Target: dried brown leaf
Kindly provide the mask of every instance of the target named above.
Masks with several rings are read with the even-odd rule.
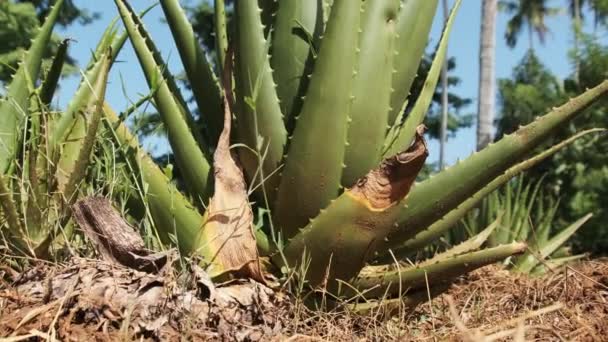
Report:
[[[231,57],[227,56],[224,79],[226,97],[224,102],[224,127],[220,136],[214,155],[214,170],[215,192],[210,201],[207,212],[208,216],[203,229],[208,242],[213,250],[217,251],[212,263],[212,267],[209,271],[212,276],[228,272],[264,282],[259,261],[259,256],[253,228],[253,213],[248,198],[247,187],[242,169],[238,165],[235,157],[230,150],[232,88],[231,87]]]

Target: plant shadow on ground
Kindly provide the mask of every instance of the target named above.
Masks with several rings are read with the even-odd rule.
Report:
[[[389,317],[383,317],[380,310],[362,315],[347,311],[322,312],[310,310],[288,295],[252,281],[234,281],[213,286],[195,266],[187,272],[178,272],[167,266],[156,274],[145,273],[103,261],[87,259],[74,259],[67,264],[55,265],[40,263],[21,274],[3,268],[0,289],[0,335],[12,340],[80,340],[93,338],[97,340],[233,340],[246,341],[269,340],[311,341],[320,340],[460,340],[464,341],[525,340],[564,340],[601,341],[608,333],[608,260],[590,260],[541,277],[532,278],[506,271],[496,264],[476,271],[453,284],[446,293],[409,311],[403,310]]]

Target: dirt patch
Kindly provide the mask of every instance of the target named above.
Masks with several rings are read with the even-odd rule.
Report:
[[[498,266],[490,266],[475,272],[453,285],[447,293],[410,311],[403,311],[389,318],[380,316],[381,310],[364,316],[342,311],[323,312],[311,311],[292,298],[254,282],[237,282],[213,286],[200,270],[195,269],[178,275],[166,270],[154,275],[125,268],[100,261],[79,259],[68,265],[50,267],[42,264],[21,275],[4,272],[5,283],[0,285],[0,337],[28,337],[32,340],[43,340],[53,336],[62,340],[164,340],[288,340],[295,341],[328,340],[475,340],[522,340],[515,337],[524,335],[526,340],[546,340],[607,341],[608,330],[608,260],[589,261],[540,278],[530,278],[505,271]]]

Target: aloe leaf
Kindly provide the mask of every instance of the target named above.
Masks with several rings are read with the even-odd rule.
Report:
[[[54,126],[50,139],[49,145],[50,149],[49,153],[53,155],[66,141],[67,136],[75,132],[79,132],[80,136],[84,136],[84,127],[82,117],[77,112],[88,103],[92,95],[89,84],[94,84],[100,72],[102,55],[110,49],[111,49],[114,61],[124,45],[127,38],[126,32],[118,36],[115,24],[111,24],[106,30],[97,45],[96,52],[92,57],[86,70],[74,95],[70,100],[66,109],[61,115]]]
[[[541,275],[547,272],[548,270],[555,271],[564,266],[575,261],[582,259],[588,256],[587,254],[580,254],[576,255],[551,259],[546,261],[542,264],[537,265],[530,273],[532,275]]]
[[[288,153],[273,213],[276,223],[287,238],[291,237],[296,233],[298,228],[302,228],[337,196],[340,188],[346,141],[348,112],[351,102],[351,95],[357,53],[356,53],[361,11],[361,0],[334,0],[332,11],[320,48],[301,113],[298,117]]]
[[[393,266],[391,271],[386,271],[386,266],[371,266],[363,269],[359,277],[355,280],[354,285],[361,292],[365,292],[369,297],[380,296],[386,293],[390,295],[398,293],[399,289],[417,289],[425,287],[428,279],[429,286],[436,286],[442,283],[451,281],[455,278],[476,269],[524,252],[527,247],[525,243],[514,243],[459,255],[430,264],[406,267],[396,271]]]
[[[225,61],[226,54],[228,47],[227,26],[227,22],[225,4],[224,0],[214,0],[214,25],[215,33],[217,65],[220,75],[224,74],[223,73],[223,68]]]
[[[407,0],[402,3],[397,20],[396,29],[397,36],[395,46],[394,67],[395,71],[392,77],[392,84],[393,92],[391,93],[390,108],[388,123],[390,125],[402,123],[396,122],[396,118],[401,114],[403,104],[410,94],[410,88],[415,78],[426,46],[438,3],[438,0]]]
[[[482,231],[476,235],[458,245],[451,248],[443,252],[438,254],[432,258],[428,260],[423,262],[422,265],[432,264],[439,261],[448,259],[455,256],[479,249],[500,224],[500,217],[499,217]]]
[[[269,62],[268,49],[268,44],[263,32],[264,28],[261,21],[259,8],[256,1],[237,1],[235,5],[236,35],[237,44],[236,55],[235,78],[237,83],[238,103],[239,109],[236,113],[236,133],[237,141],[249,147],[239,149],[239,155],[250,184],[256,185],[261,181],[255,178],[259,175],[263,182],[262,186],[258,187],[258,194],[272,203],[279,180],[277,171],[283,157],[287,136]]]
[[[392,85],[393,65],[395,46],[395,39],[396,19],[400,4],[400,0],[381,0],[363,2],[362,25],[362,32],[359,38],[359,52],[357,58],[357,73],[353,87],[353,100],[350,108],[346,150],[344,162],[345,166],[342,176],[342,185],[348,187],[378,164],[382,156],[382,150],[386,132]]]
[[[112,63],[112,51],[109,51],[102,57],[100,73],[96,80],[95,84],[90,84],[92,95],[90,100],[81,113],[86,117],[86,133],[78,147],[80,148],[72,153],[71,149],[65,150],[59,160],[59,171],[67,173],[67,182],[64,188],[59,188],[63,193],[65,199],[68,207],[75,203],[78,186],[85,176],[86,171],[90,164],[89,161],[93,150],[100,121],[103,115],[103,108],[109,71]],[[77,147],[77,144],[70,144],[70,147]],[[74,155],[77,158],[73,159]]]
[[[128,160],[137,166],[138,175],[134,175],[143,182],[142,187],[145,192],[141,200],[148,205],[150,214],[161,239],[166,243],[172,242],[171,236],[175,236],[177,244],[181,252],[186,255],[197,253],[202,256],[204,260],[210,261],[214,254],[206,245],[197,245],[201,228],[203,224],[203,217],[192,204],[182,195],[148,154],[141,149],[136,137],[131,134],[126,126],[120,122],[119,118],[109,106],[104,105],[104,113],[108,123],[108,128],[112,133],[115,140],[121,148],[119,152],[125,154]]]
[[[313,286],[318,284],[324,279],[349,280],[358,273],[375,244],[387,235],[400,209],[398,205],[407,195],[428,155],[421,128],[414,144],[406,151],[387,159],[377,168],[371,171],[351,188],[347,190],[327,207],[291,240],[283,252],[291,267],[298,264],[305,253],[312,258],[305,277]],[[332,282],[328,286],[334,289],[337,284]]]
[[[2,230],[1,228],[5,225],[0,225],[0,232],[2,236],[10,242],[25,250],[26,250],[24,242],[27,241],[25,232],[22,225],[15,200],[9,187],[4,175],[0,172],[0,208],[4,215],[3,215],[7,222],[8,230]]]
[[[201,120],[204,124],[208,144],[215,144],[219,137],[222,127],[222,97],[218,82],[187,17],[180,5],[178,0],[162,0],[160,2],[182,60],[189,83],[192,89],[193,95],[202,117]]]
[[[431,178],[422,182],[415,187],[408,197],[408,206],[402,206],[397,228],[389,235],[388,240],[381,248],[385,249],[398,246],[421,231],[482,189],[493,179],[501,174],[524,157],[527,153],[538,146],[555,131],[603,96],[608,92],[608,80],[598,85],[550,112],[512,134],[476,153],[459,163]]]
[[[398,298],[377,300],[347,305],[348,309],[353,311],[361,315],[369,315],[374,314],[374,316],[387,317],[393,316],[401,310],[405,310],[410,311],[420,304],[428,301],[445,292],[449,289],[451,284],[447,283],[434,286],[429,289],[425,289],[414,291],[408,291]]]
[[[199,202],[205,203],[211,195],[211,166],[205,155],[208,151],[193,124],[193,120],[178,91],[172,91],[174,86],[172,78],[167,76],[168,72],[163,70],[164,66],[159,64],[161,58],[137,15],[133,11],[123,0],[114,0],[118,9],[150,88],[154,89],[158,88],[154,94],[155,103],[157,107],[167,131],[170,144],[174,153],[176,161],[190,194]],[[199,144],[204,150],[199,149]]]
[[[315,50],[323,28],[322,5],[319,0],[293,0],[279,2],[276,17],[276,22],[272,37],[272,54],[270,62],[277,88],[277,94],[280,101],[281,110],[284,115],[284,122],[289,133],[293,132],[295,118],[301,110],[302,98],[305,94],[314,62]]]
[[[66,59],[68,46],[69,46],[70,39],[64,39],[59,45],[57,53],[56,53],[50,68],[46,75],[41,87],[40,92],[40,100],[47,108],[50,107],[51,102],[59,81],[64,64]]]
[[[5,174],[19,147],[18,136],[22,130],[22,126],[29,104],[29,99],[30,93],[28,85],[29,81],[34,82],[38,79],[44,51],[50,42],[52,34],[53,28],[56,22],[61,8],[63,4],[63,0],[57,0],[33,41],[29,49],[7,88],[6,98],[0,100],[0,174]]]
[[[534,166],[585,135],[605,131],[604,129],[592,129],[580,132],[542,152],[510,168],[502,174],[497,177],[472,196],[467,199],[440,219],[435,222],[425,229],[416,234],[413,238],[406,241],[396,248],[395,253],[399,255],[407,255],[418,251],[427,246],[432,242],[440,237],[447,231],[458,223],[470,210],[474,208],[485,198],[518,174]],[[509,217],[509,211],[503,211],[503,218]]]
[[[537,250],[548,242],[553,221],[559,207],[560,202],[558,199],[552,206],[549,210],[547,214],[542,218],[544,218],[540,225],[537,229],[535,236],[535,241],[532,246]]]
[[[576,221],[566,228],[562,230],[556,235],[550,239],[543,245],[541,245],[537,253],[529,252],[522,256],[513,269],[519,272],[528,273],[541,262],[539,260],[544,260],[560,247],[585,223],[594,215],[590,213]]]
[[[66,187],[70,181],[70,177],[74,171],[81,151],[87,138],[88,126],[98,119],[95,119],[96,113],[95,105],[98,94],[94,92],[100,90],[97,86],[99,79],[106,77],[106,62],[112,63],[112,57],[108,56],[110,47],[104,55],[100,56],[92,67],[86,74],[83,74],[83,79],[75,95],[70,102],[66,111],[58,121],[53,132],[53,137],[60,140],[56,141],[56,145],[51,140],[52,158],[56,156],[59,158],[55,173],[55,177],[56,185],[51,190],[59,190],[67,198],[71,197],[73,189],[68,193]],[[62,132],[65,128],[65,136],[61,137]]]
[[[444,28],[439,44],[436,50],[434,59],[420,94],[402,126],[398,131],[396,138],[392,141],[385,141],[386,150],[383,156],[392,155],[397,151],[410,144],[415,134],[416,127],[422,123],[431,103],[447,53],[447,47],[450,35],[461,1],[459,0],[454,4]],[[397,103],[398,108],[402,107],[401,103]]]

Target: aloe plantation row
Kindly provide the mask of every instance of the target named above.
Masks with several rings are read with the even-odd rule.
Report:
[[[71,206],[80,198],[99,191],[122,206],[126,214],[158,248],[177,246],[182,257],[195,257],[212,278],[247,277],[264,281],[266,274],[292,274],[312,288],[323,288],[338,296],[371,298],[392,297],[394,302],[427,294],[427,284],[433,294],[464,273],[527,251],[526,243],[509,241],[482,248],[494,224],[472,238],[425,261],[409,264],[406,259],[425,249],[457,223],[488,194],[573,141],[598,130],[584,131],[536,155],[529,154],[554,132],[608,92],[607,80],[468,158],[420,183],[415,182],[428,154],[423,125],[446,55],[446,47],[461,1],[456,1],[442,32],[430,71],[418,99],[409,96],[436,12],[438,0],[234,1],[234,16],[228,25],[223,0],[215,0],[215,33],[218,52],[211,58],[203,51],[178,0],[159,0],[174,39],[201,118],[199,126],[140,17],[126,0],[114,0],[119,15],[102,36],[75,94],[65,110],[51,107],[69,42],[65,41],[49,69],[41,71],[42,50],[48,43],[63,0],[57,0],[13,77],[0,104],[0,228],[5,245],[15,254],[52,259],[55,250],[78,239],[79,233],[71,219]],[[181,179],[179,183],[153,161],[125,124],[129,111],[117,114],[104,98],[108,75],[127,38],[132,44],[151,93],[135,105],[150,101],[161,116]],[[114,162],[129,170],[120,184],[95,188],[96,184],[111,183]],[[406,103],[415,104],[405,114]]]

